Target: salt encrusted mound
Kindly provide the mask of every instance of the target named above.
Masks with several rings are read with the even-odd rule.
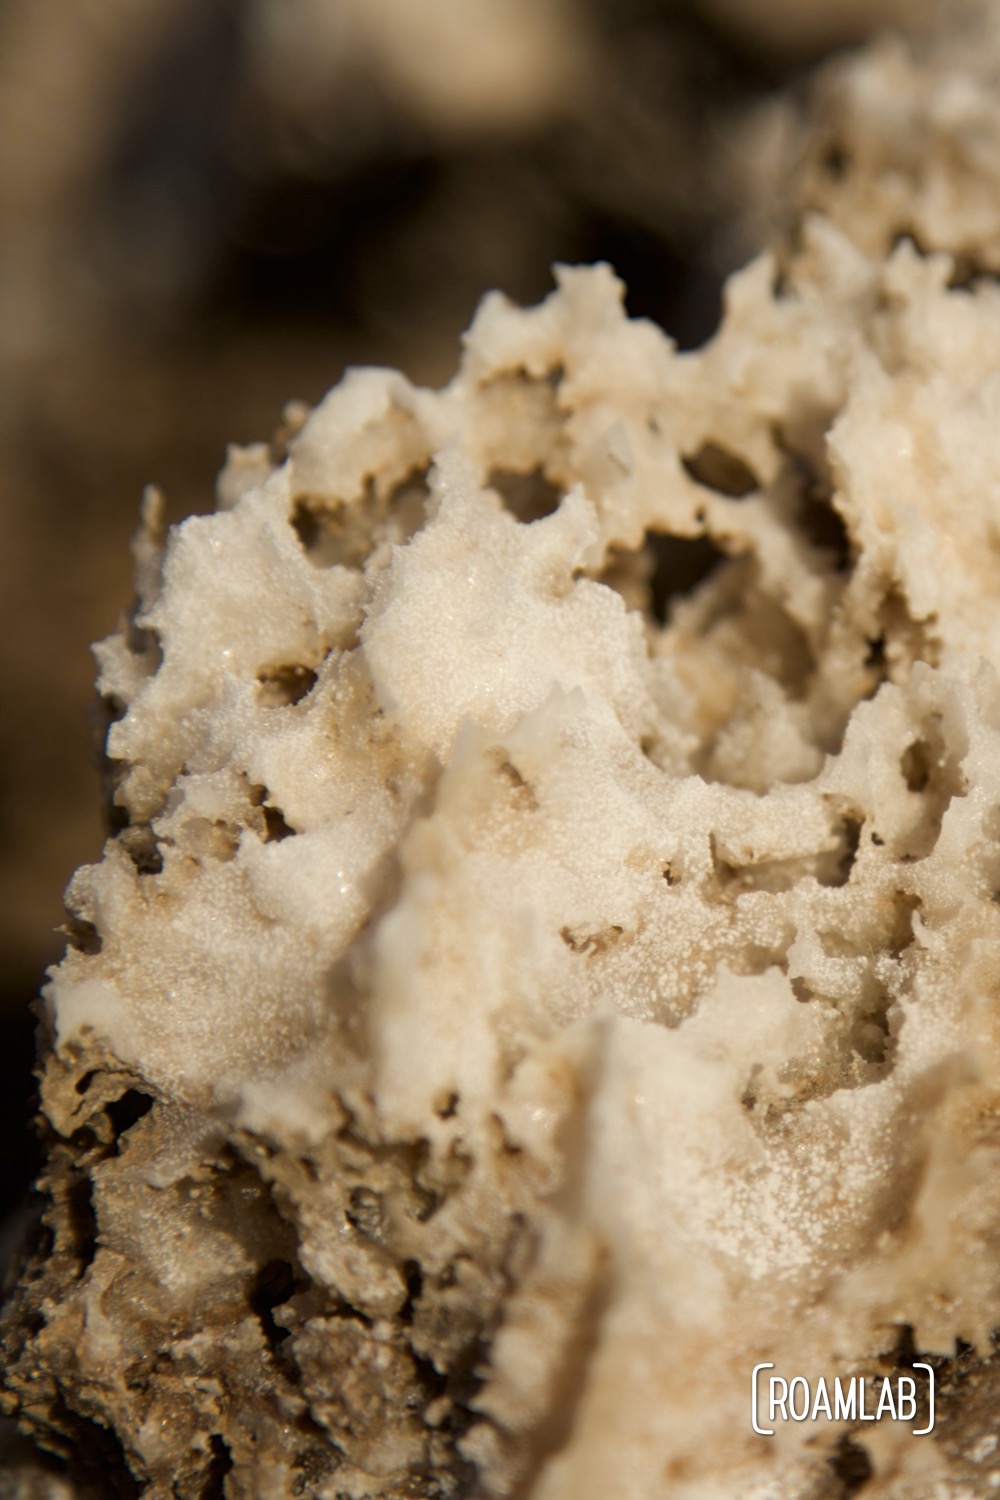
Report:
[[[428,393],[387,370],[352,371],[312,414],[294,413],[280,449],[235,449],[220,480],[218,512],[163,534],[152,495],[137,550],[140,603],[129,625],[99,648],[117,833],[70,885],[73,949],[48,985],[42,1102],[50,1130],[45,1233],[9,1303],[4,1329],[7,1392],[29,1432],[155,1497],[530,1496],[532,1500],[841,1495],[873,1468],[866,1493],[916,1498],[988,1483],[989,1444],[957,1454],[885,1421],[855,1437],[821,1421],[757,1439],[749,1427],[750,1368],[759,1361],[829,1380],[964,1342],[985,1355],[1000,1318],[1000,909],[1000,291],[991,281],[951,287],[953,260],[902,243],[883,261],[816,216],[784,264],[766,255],[730,283],[722,331],[703,352],[680,355],[652,324],[626,319],[609,269],[561,270],[557,293],[529,312],[487,297],[450,388]]]
[[[947,251],[955,257],[957,278],[1000,270],[1000,113],[996,101],[1000,76],[1000,9],[990,0],[953,0],[950,9],[964,16],[964,24],[935,30],[911,41],[889,34],[861,53],[837,56],[820,70],[799,110],[790,97],[779,98],[765,109],[765,127],[755,140],[760,146],[777,136],[786,149],[776,152],[775,175],[755,210],[765,216],[792,186],[789,218],[794,229],[805,209],[821,210],[870,255],[885,256],[903,235],[911,238],[925,251]],[[797,171],[788,171],[797,156]]]

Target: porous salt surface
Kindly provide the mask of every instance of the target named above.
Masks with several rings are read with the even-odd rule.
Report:
[[[729,283],[722,329],[703,351],[680,354],[654,325],[628,319],[610,269],[561,269],[556,293],[531,311],[486,297],[450,387],[431,393],[386,370],[353,370],[277,450],[234,449],[219,482],[219,510],[163,534],[154,493],[136,546],[140,602],[128,625],[98,648],[118,832],[69,888],[74,946],[45,991],[48,1230],[5,1314],[6,1381],[25,1425],[51,1446],[129,1468],[148,1496],[523,1496],[538,1500],[841,1494],[830,1458],[845,1426],[802,1423],[763,1440],[750,1430],[750,1369],[761,1360],[816,1379],[888,1367],[906,1346],[947,1355],[960,1338],[985,1353],[999,1320],[1000,1012],[1000,289],[906,243],[871,255],[824,217],[805,215],[794,255],[764,255]],[[922,1497],[946,1460],[902,1423],[868,1432],[873,1494]]]

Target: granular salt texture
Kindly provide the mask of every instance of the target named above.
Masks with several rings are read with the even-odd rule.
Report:
[[[527,312],[492,294],[475,318],[454,383],[435,394],[385,370],[355,370],[310,414],[294,412],[285,448],[233,450],[219,484],[219,509],[163,536],[157,496],[148,496],[137,552],[140,604],[125,628],[98,648],[116,833],[69,887],[72,949],[45,993],[46,1228],[10,1299],[4,1325],[7,1399],[39,1441],[157,1497],[528,1496],[533,1500],[842,1495],[853,1485],[845,1453],[874,1471],[866,1493],[912,1499],[988,1483],[989,1452],[910,1436],[909,1425],[796,1424],[765,1440],[750,1431],[750,1369],[760,1360],[817,1379],[885,1369],[914,1349],[949,1355],[960,1339],[984,1356],[1000,1319],[1000,1030],[996,1000],[1000,955],[1000,292],[991,281],[955,288],[947,254],[869,256],[826,220],[806,217],[794,257],[762,257],[729,283],[722,330],[702,352],[680,355],[652,324],[627,319],[609,269],[561,270],[556,294]]]
[[[957,23],[910,38],[888,34],[862,52],[837,56],[820,69],[799,107],[781,95],[762,111],[762,128],[751,134],[764,159],[772,157],[771,180],[754,210],[768,218],[776,200],[791,198],[789,221],[794,227],[806,207],[823,212],[869,254],[884,257],[903,235],[910,237],[926,251],[946,251],[954,256],[956,279],[1000,270],[1000,113],[996,104],[1000,77],[1000,9],[990,0],[956,0],[937,9]]]

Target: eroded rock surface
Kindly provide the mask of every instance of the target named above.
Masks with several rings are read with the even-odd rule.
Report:
[[[42,1101],[49,1138],[44,1229],[9,1300],[3,1325],[6,1398],[38,1442],[147,1497],[585,1497],[893,1495],[989,1492],[990,1337],[1000,1322],[1000,676],[1000,289],[968,273],[967,217],[938,254],[868,243],[834,210],[803,215],[793,249],[763,256],[730,282],[721,332],[702,352],[680,355],[652,324],[628,321],[609,269],[563,270],[550,300],[528,312],[487,297],[448,389],[420,391],[392,371],[356,370],[311,413],[295,410],[276,445],[233,451],[219,484],[219,510],[164,535],[152,492],[136,550],[139,604],[122,631],[98,647],[114,836],[70,885],[71,950],[46,989]],[[922,1350],[940,1362],[946,1416],[936,1437],[806,1422],[763,1440],[749,1428],[749,1370],[762,1359],[817,1378],[893,1369]]]

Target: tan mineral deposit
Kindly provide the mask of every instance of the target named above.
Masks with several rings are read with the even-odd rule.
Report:
[[[24,1253],[2,1322],[5,1399],[26,1433],[70,1462],[68,1479],[11,1476],[4,1495],[70,1495],[100,1476],[106,1492],[162,1500],[459,1500],[835,1500],[956,1500],[1000,1487],[993,1332],[1000,1326],[1000,298],[998,27],[991,9],[971,36],[926,53],[889,42],[827,73],[781,239],[728,283],[720,331],[696,353],[626,313],[609,267],[561,269],[549,300],[527,311],[487,295],[445,390],[421,390],[388,369],[355,369],[312,411],[294,409],[275,444],[231,450],[214,513],[163,532],[159,496],[148,492],[136,549],[138,603],[121,630],[96,648],[108,730],[109,842],[69,885],[70,949],[43,997],[44,1224]],[[916,1412],[827,1413],[815,1393],[883,1381],[915,1383]],[[754,1366],[812,1393],[803,1418],[752,1409]]]

